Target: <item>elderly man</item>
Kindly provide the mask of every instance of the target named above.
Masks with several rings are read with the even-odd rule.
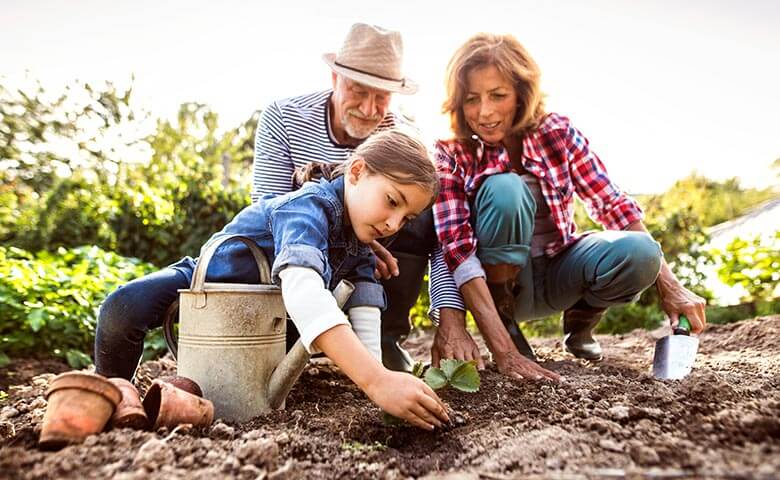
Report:
[[[252,197],[253,201],[266,194],[282,194],[291,190],[294,169],[313,161],[336,163],[347,160],[354,148],[375,132],[394,127],[403,122],[400,117],[389,110],[392,93],[413,94],[417,89],[417,85],[402,74],[402,41],[399,32],[359,23],[352,26],[339,52],[326,54],[322,56],[332,70],[332,89],[275,101],[263,110],[256,136]],[[382,278],[387,298],[387,308],[382,315],[381,342],[385,367],[396,370],[410,370],[412,366],[411,356],[398,345],[409,332],[408,312],[416,300],[428,262],[428,257],[436,242],[431,213],[430,209],[411,222],[385,247],[375,242],[372,246],[377,256],[377,274]]]

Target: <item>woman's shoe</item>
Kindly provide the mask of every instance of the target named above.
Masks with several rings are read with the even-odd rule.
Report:
[[[563,324],[564,336],[563,343],[565,350],[572,354],[576,357],[592,361],[602,361],[603,355],[601,347],[597,340],[593,338],[592,331],[598,323],[606,309],[600,309],[588,306],[581,306],[578,304],[563,312]]]
[[[495,283],[487,282],[488,288],[502,322],[507,329],[516,347],[521,354],[532,361],[536,362],[537,358],[532,348],[514,320],[514,309],[517,286],[514,280]]]

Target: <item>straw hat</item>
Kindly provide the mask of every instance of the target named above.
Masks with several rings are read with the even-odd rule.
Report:
[[[418,88],[417,84],[410,79],[403,76],[402,69],[403,46],[400,33],[361,23],[356,23],[351,28],[341,48],[338,53],[327,53],[323,55],[324,61],[337,73],[367,86],[398,93],[407,94],[414,94]]]

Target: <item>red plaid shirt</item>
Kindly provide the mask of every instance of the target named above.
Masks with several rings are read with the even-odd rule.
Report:
[[[590,150],[588,140],[562,116],[550,112],[536,130],[523,139],[522,164],[525,169],[539,178],[542,192],[561,237],[545,246],[546,255],[552,257],[581,237],[577,232],[573,214],[575,193],[583,200],[591,217],[609,230],[621,230],[642,219],[642,210],[636,202],[624,193],[609,179],[606,169],[596,154]],[[476,251],[477,241],[470,220],[470,207],[482,183],[488,176],[513,171],[504,147],[479,143],[475,157],[461,141],[437,141],[435,155],[440,178],[441,191],[433,207],[436,230],[448,268],[452,272]]]

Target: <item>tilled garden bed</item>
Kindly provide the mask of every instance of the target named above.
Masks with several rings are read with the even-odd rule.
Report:
[[[0,384],[10,395],[0,403],[0,478],[270,478],[402,478],[427,476],[445,478],[780,478],[780,315],[709,328],[702,336],[695,371],[684,380],[661,382],[649,375],[656,332],[636,331],[625,335],[599,337],[605,350],[605,361],[593,365],[563,354],[556,339],[532,341],[545,366],[565,376],[561,384],[509,381],[490,366],[482,374],[482,388],[472,395],[451,390],[438,392],[457,413],[451,427],[429,433],[412,427],[384,425],[380,411],[335,367],[320,359],[309,366],[289,397],[286,409],[241,425],[218,421],[209,429],[147,432],[124,429],[91,436],[84,443],[54,452],[41,451],[35,446],[46,403],[43,394],[51,377],[68,368],[50,361],[17,360],[0,373]],[[142,364],[137,383],[143,392],[156,377],[175,373],[174,361],[167,358]],[[420,360],[427,360],[431,334],[411,338],[406,344]]]

